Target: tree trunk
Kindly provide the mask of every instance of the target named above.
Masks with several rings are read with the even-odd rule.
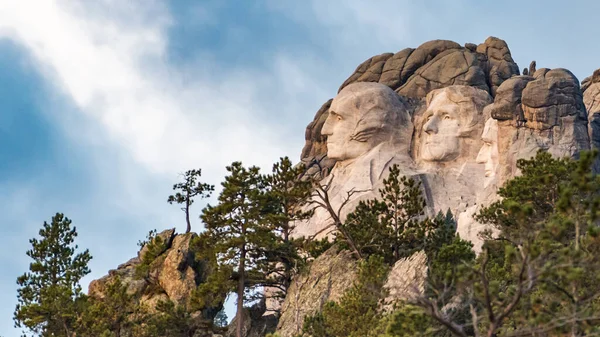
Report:
[[[245,275],[245,259],[246,253],[244,244],[241,249],[240,256],[240,260],[238,270],[239,277],[237,295],[238,295],[237,312],[237,318],[236,337],[243,337],[244,316],[243,312],[245,280],[244,273]]]
[[[191,230],[191,226],[189,214],[190,203],[189,200],[189,193],[186,199],[186,210],[185,208],[186,216],[187,227],[186,230],[186,234],[190,232]]]

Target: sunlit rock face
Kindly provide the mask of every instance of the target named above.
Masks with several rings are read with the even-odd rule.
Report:
[[[452,86],[432,91],[426,96],[426,106],[414,115],[416,128],[413,143],[413,153],[425,192],[430,216],[449,210],[457,216],[476,204],[478,193],[486,186],[485,165],[478,163],[477,156],[484,144],[481,137],[489,113],[485,107],[491,103],[492,99],[488,92],[474,87],[466,86]]]
[[[403,174],[421,182],[429,216],[450,210],[457,220],[457,232],[463,238],[473,242],[475,251],[480,251],[483,241],[479,235],[482,230],[493,230],[473,219],[482,208],[499,199],[497,191],[506,181],[518,175],[517,160],[532,158],[539,150],[546,151],[556,157],[577,157],[582,150],[600,147],[600,69],[584,81],[581,88],[577,78],[568,70],[530,67],[525,75],[520,75],[506,42],[490,36],[484,43],[460,45],[452,41],[440,40],[429,41],[416,48],[405,48],[396,53],[384,53],[370,58],[361,64],[341,86],[338,96],[324,104],[307,128],[306,143],[301,159],[307,168],[307,175],[320,177],[322,185],[331,183],[330,196],[333,205],[340,205],[350,190],[360,191],[342,212],[342,218],[351,211],[360,200],[376,197],[389,167],[395,163],[399,165]],[[323,210],[317,210],[313,218],[297,227],[297,235],[323,237],[331,220]],[[399,279],[391,280],[391,286],[400,289],[418,288],[418,283]],[[399,265],[397,275],[411,274],[409,266]],[[419,274],[417,262],[411,266]],[[595,169],[600,172],[600,160]]]
[[[389,87],[405,98],[412,110],[418,108],[421,104],[420,100],[433,90],[454,85],[463,85],[475,87],[489,92],[493,98],[500,85],[506,80],[519,74],[519,68],[512,58],[509,48],[505,41],[495,37],[489,37],[480,45],[468,43],[463,46],[455,42],[446,40],[434,40],[426,42],[416,48],[406,48],[394,53],[389,52],[374,56],[362,62],[340,87],[339,92],[352,83],[367,82],[379,83]],[[313,121],[307,127],[305,135],[306,142],[301,157],[302,162],[310,168],[310,175],[326,173],[337,161],[327,156],[326,137],[320,133],[329,112],[330,99],[318,111]]]
[[[343,219],[362,200],[377,197],[379,189],[391,166],[397,164],[408,174],[414,174],[412,159],[409,154],[413,127],[408,107],[404,100],[388,87],[377,83],[354,83],[344,88],[334,99],[329,109],[329,114],[322,127],[321,133],[327,137],[327,157],[337,161],[330,173],[320,184],[329,186],[330,202],[336,211],[346,199],[350,200],[343,208],[341,214]],[[296,236],[325,236],[332,230],[329,213],[322,208],[318,208],[310,220],[297,225]]]
[[[333,204],[338,206],[350,190],[363,191],[354,195],[357,201],[375,196],[388,167],[397,162],[404,174],[421,181],[430,216],[450,210],[458,220],[460,234],[472,241],[477,241],[477,233],[482,227],[471,218],[482,208],[497,199],[496,190],[509,179],[519,174],[516,165],[519,159],[533,157],[538,150],[547,151],[557,157],[577,157],[579,151],[600,145],[600,71],[584,81],[583,92],[576,77],[566,69],[531,68],[528,75],[521,75],[505,41],[490,36],[484,43],[460,45],[446,40],[429,41],[416,48],[407,48],[395,53],[382,53],[363,62],[341,86],[338,96],[324,104],[307,128],[306,145],[301,155],[309,176],[328,176],[321,183],[332,183],[330,194]],[[314,218],[298,227],[297,234],[311,235],[326,226],[328,215],[319,209]],[[378,96],[379,108],[369,110],[364,103]],[[409,116],[409,120],[395,119],[396,114],[386,114],[385,110],[403,111],[402,116]],[[357,202],[346,205],[342,216],[351,211]]]

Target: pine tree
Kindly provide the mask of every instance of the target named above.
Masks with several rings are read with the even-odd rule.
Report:
[[[77,332],[83,336],[92,337],[98,337],[111,336],[120,337],[125,329],[131,328],[136,323],[130,318],[133,313],[140,309],[136,304],[132,296],[127,293],[127,286],[123,284],[118,276],[106,284],[105,294],[103,298],[89,297],[86,309],[79,322]]]
[[[181,209],[185,212],[187,228],[186,229],[186,233],[190,233],[191,229],[190,217],[189,213],[190,207],[194,202],[193,198],[198,196],[201,198],[208,198],[214,190],[214,186],[196,181],[201,175],[201,169],[186,171],[183,175],[184,181],[173,185],[173,190],[180,190],[181,192],[169,196],[167,202],[171,204],[175,203],[184,205]]]
[[[422,196],[421,185],[412,179],[400,176],[400,170],[396,164],[390,168],[389,178],[383,180],[384,186],[380,190],[381,198],[364,201],[360,202],[353,212],[348,215],[345,222],[340,226],[348,236],[352,238],[355,246],[363,257],[375,254],[385,257],[386,262],[391,264],[403,257],[409,256],[416,251],[424,248],[425,238],[433,223],[426,219],[420,219],[424,215],[425,201]]]
[[[381,309],[381,301],[387,296],[388,292],[384,286],[390,267],[381,257],[373,255],[359,263],[359,269],[356,281],[342,296],[337,302],[331,301],[324,304],[322,311],[305,317],[303,328],[305,334],[315,337],[372,337],[379,336],[386,328],[379,323],[383,317]]]
[[[237,336],[241,337],[244,324],[243,307],[248,294],[258,286],[264,284],[266,276],[263,267],[267,265],[267,251],[272,248],[276,240],[275,235],[269,226],[265,224],[265,193],[264,182],[257,167],[244,168],[240,162],[235,162],[226,168],[229,173],[222,185],[223,189],[218,198],[219,203],[216,207],[208,205],[204,210],[201,216],[212,241],[212,248],[219,261],[219,264],[233,267],[237,281]]]
[[[276,289],[274,297],[283,299],[291,282],[294,271],[298,270],[303,260],[298,253],[305,244],[304,240],[292,239],[291,234],[295,227],[295,223],[311,216],[312,212],[306,210],[306,206],[311,193],[312,182],[298,179],[304,171],[304,166],[293,167],[289,157],[285,157],[273,165],[272,173],[264,177],[266,192],[266,206],[265,219],[273,232],[274,230],[276,242],[273,250],[268,252],[269,256],[268,260],[269,277],[268,284],[272,289]]]
[[[85,299],[78,281],[90,272],[87,265],[91,258],[88,250],[76,254],[78,246],[73,243],[77,236],[76,227],[71,228],[71,221],[62,214],[58,212],[52,219],[51,224],[44,222],[43,227],[39,232],[40,239],[34,238],[30,240],[32,247],[26,254],[34,261],[30,264],[30,271],[17,278],[18,290],[18,302],[14,315],[15,326],[28,329],[33,334],[44,336],[73,336],[76,321],[81,313],[82,303]]]

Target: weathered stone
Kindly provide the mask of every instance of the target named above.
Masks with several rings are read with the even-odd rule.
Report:
[[[404,83],[421,67],[438,56],[441,53],[451,49],[461,49],[462,47],[456,42],[445,40],[433,40],[424,43],[414,50],[407,59],[401,73],[401,82]]]
[[[394,304],[403,301],[409,301],[414,299],[423,293],[427,274],[427,256],[422,250],[408,257],[397,261],[389,272],[384,288],[388,291],[388,295],[384,301],[385,305],[388,310],[393,309]]]
[[[329,108],[333,99],[331,99],[321,106],[321,107],[317,112],[312,122],[307,127],[305,133],[305,140],[306,142],[301,154],[302,160],[311,159],[317,157],[321,157],[325,156],[327,152],[326,141],[326,137],[320,133],[329,113]]]
[[[282,307],[282,311],[276,331],[283,337],[292,337],[301,331],[304,318],[320,310],[327,301],[338,301],[344,293],[353,283],[356,277],[357,269],[356,262],[348,251],[337,252],[337,247],[332,247],[312,262],[308,270],[298,275],[293,279]]]
[[[404,83],[401,75],[405,65],[409,57],[414,50],[415,49],[407,48],[402,50],[395,54],[387,60],[385,64],[380,78],[379,83],[386,85],[395,90]]]
[[[393,53],[384,53],[370,58],[359,65],[354,72],[339,88],[338,92],[348,85],[355,82],[378,82],[382,72],[383,66],[386,60],[393,56]]]
[[[490,87],[489,90],[491,95],[495,96],[497,88],[506,80],[515,75],[519,75],[519,68],[512,58],[509,48],[505,41],[495,37],[488,37],[484,43],[480,44],[477,48],[477,52],[487,55],[487,64],[484,70]]]
[[[327,157],[338,161],[331,172],[332,182],[323,180],[322,184],[329,184],[330,204],[336,209],[344,203],[347,210],[351,210],[363,199],[376,197],[383,180],[387,177],[389,167],[394,164],[407,168],[404,172],[409,173],[412,160],[409,154],[413,127],[409,110],[403,99],[387,86],[377,83],[364,83],[358,82],[344,88],[331,103],[329,116],[322,128],[321,133],[327,137]],[[329,233],[331,225],[331,215],[322,208],[317,208],[311,218],[296,225],[294,236],[323,237]],[[343,222],[347,213],[343,210],[340,214]],[[351,197],[345,200],[350,192]]]
[[[494,106],[491,110],[491,116],[498,120],[514,120],[524,122],[525,120],[521,103],[522,93],[528,82],[529,82],[535,79],[530,76],[515,76],[503,82],[497,90],[494,102]]]
[[[167,245],[167,249],[151,261],[146,261],[149,265],[149,270],[147,275],[143,277],[137,276],[136,269],[141,262],[138,257],[131,259],[114,270],[110,270],[108,275],[91,282],[88,291],[89,297],[104,298],[106,287],[113,280],[118,277],[136,303],[144,307],[150,313],[155,312],[156,304],[161,301],[171,301],[178,305],[188,305],[193,292],[208,276],[211,271],[202,267],[202,261],[197,259],[191,247],[192,240],[197,236],[194,232],[175,236],[174,230],[166,230],[157,235],[163,237]],[[194,322],[196,336],[213,336],[207,322],[211,322],[215,315],[221,309],[222,304],[212,308],[208,308],[192,314],[197,318]],[[122,336],[128,336],[129,332],[125,331]],[[145,253],[137,253],[143,257]]]
[[[173,239],[175,235],[175,228],[171,228],[173,229],[168,229],[161,232],[155,236],[161,238],[163,243],[164,243],[164,249],[161,253],[161,254],[169,248],[170,248]],[[145,244],[138,253],[138,256],[139,260],[143,261],[144,257],[148,250],[148,248]]]
[[[170,299],[178,304],[185,304],[193,290],[197,287],[199,278],[194,269],[194,254],[190,249],[190,244],[196,235],[195,233],[187,233],[189,234],[179,235],[174,238],[171,249],[166,253],[166,257],[160,269],[158,276],[158,282],[161,287],[166,293]]]
[[[476,87],[484,90],[489,91],[483,67],[478,57],[473,53],[465,49],[447,50],[436,55],[430,62],[416,70],[412,76],[399,88],[396,91],[401,95],[409,97],[425,97],[430,91],[452,85],[466,85]]]
[[[540,73],[541,69],[536,71],[535,80],[528,83],[522,93],[522,101],[524,117],[527,127],[539,130],[546,130],[558,125],[559,118],[567,116],[575,116],[583,120],[587,120],[583,98],[577,78],[568,70],[559,68]]]
[[[266,315],[266,310],[265,301],[260,301],[249,308],[245,308],[243,312],[244,318],[242,332],[242,336],[247,337],[263,337],[270,333],[274,333],[277,327],[278,319],[276,315],[271,313]],[[229,337],[235,337],[237,328],[237,315],[228,326],[224,336]]]

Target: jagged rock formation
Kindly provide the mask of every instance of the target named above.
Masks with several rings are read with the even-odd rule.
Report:
[[[148,245],[142,247],[137,256],[122,264],[102,278],[92,281],[89,286],[88,295],[92,297],[103,298],[108,284],[118,277],[122,284],[127,287],[127,292],[137,304],[147,309],[150,313],[154,312],[156,305],[159,301],[171,301],[178,305],[188,306],[193,292],[200,283],[204,281],[210,272],[200,259],[198,260],[191,246],[193,240],[197,235],[193,233],[181,234],[177,235],[174,229],[170,229],[157,234],[164,244],[161,250],[155,252],[157,256],[149,263],[147,277],[141,276],[136,271],[142,262],[148,260],[145,255],[149,254]],[[206,329],[210,326],[216,314],[221,308],[209,308],[193,313],[192,316],[197,318],[198,331],[196,336],[212,336],[212,332]],[[128,336],[126,331],[123,336]]]
[[[531,157],[540,149],[559,157],[577,157],[580,151],[600,147],[600,69],[580,83],[572,73],[565,69],[538,68],[534,60],[521,76],[505,41],[491,37],[479,45],[468,43],[463,46],[451,41],[437,40],[427,42],[416,48],[408,48],[395,53],[383,53],[362,62],[340,87],[337,96],[323,104],[307,127],[301,160],[307,169],[305,175],[318,178],[326,184],[332,182],[331,197],[337,204],[352,187],[362,190],[356,197],[375,196],[388,167],[393,163],[399,164],[403,174],[421,182],[429,216],[450,209],[457,220],[459,236],[474,242],[476,251],[480,246],[479,231],[485,228],[472,218],[482,207],[497,199],[496,190],[507,180],[519,174],[516,165],[518,159]],[[283,336],[292,336],[300,331],[305,316],[320,310],[325,302],[338,300],[356,279],[357,263],[349,253],[332,248],[313,261],[308,270],[295,277],[281,308],[276,331]],[[112,277],[119,275],[140,303],[152,304],[163,298],[186,304],[190,292],[204,279],[189,258],[189,237],[162,232],[169,247],[152,263],[152,282],[134,279],[134,271],[145,251],[90,285],[90,296],[102,296],[102,287]],[[420,253],[395,263],[385,285],[391,294],[384,303],[407,298],[422,290],[426,274],[426,256]],[[273,329],[275,316],[266,314],[262,304],[247,311],[246,336],[262,336]],[[327,215],[315,213],[316,218],[298,226],[297,235],[310,237],[329,225]],[[210,319],[214,313],[202,312],[203,319]],[[353,210],[349,202],[342,216]],[[160,289],[155,293],[147,293],[150,288]],[[600,172],[600,160],[595,167]]]
[[[282,337],[293,337],[301,332],[305,317],[321,310],[324,304],[329,301],[338,301],[349,287],[353,284],[356,279],[358,267],[356,261],[348,251],[338,251],[338,247],[332,247],[313,261],[308,269],[294,279],[282,307],[282,311],[277,328],[277,333]],[[408,300],[423,290],[427,270],[422,267],[426,261],[426,255],[422,252],[418,252],[409,257],[398,261],[391,269],[384,287],[390,292],[384,302],[386,310],[392,309],[394,303],[400,300]]]
[[[425,43],[415,49],[407,48],[395,53],[386,53],[372,57],[360,64],[353,73],[341,86],[339,91],[350,84],[357,82],[377,82],[388,86],[399,94],[408,98],[422,99],[432,90],[453,85],[464,85],[473,86],[489,92],[491,96],[495,96],[496,91],[503,81],[519,73],[519,68],[512,58],[509,48],[505,41],[491,36],[483,43],[477,46],[473,44],[467,44],[463,47],[453,41],[441,40],[434,40]],[[306,133],[306,143],[301,155],[301,159],[306,165],[317,166],[322,170],[331,169],[336,162],[326,157],[326,145],[320,131],[327,116],[330,102],[328,101],[318,111],[314,121],[308,125]]]
[[[407,48],[394,54],[386,53],[375,56],[362,63],[341,86],[337,97],[323,105],[306,131],[306,143],[301,155],[309,175],[333,176],[321,181],[336,187],[335,179],[345,174],[353,178],[369,175],[371,184],[363,184],[375,194],[377,183],[386,176],[368,174],[378,167],[384,167],[389,158],[406,155],[406,145],[373,156],[341,157],[337,148],[330,152],[327,144],[337,147],[344,128],[337,130],[332,126],[351,116],[367,115],[370,110],[357,100],[353,103],[358,112],[350,115],[342,103],[347,90],[361,92],[356,83],[365,82],[388,87],[397,93],[406,109],[393,109],[399,113],[409,113],[412,119],[396,129],[399,134],[405,134],[404,128],[408,125],[414,128],[408,149],[409,157],[400,171],[421,182],[430,215],[450,209],[457,219],[459,236],[474,242],[476,251],[481,243],[478,234],[484,227],[473,219],[478,210],[497,199],[496,190],[507,180],[519,174],[516,165],[518,159],[532,157],[540,149],[558,157],[577,157],[580,151],[600,147],[600,69],[580,85],[577,78],[567,69],[538,69],[534,60],[521,76],[506,43],[491,36],[482,45],[467,44],[463,47],[452,41],[436,40],[427,42],[415,49]],[[320,294],[310,295],[312,288],[298,294],[295,289],[286,299],[278,329],[287,336],[302,323],[289,312],[305,313],[319,308]],[[406,295],[406,289],[419,289],[425,270],[425,261],[413,256],[395,267],[389,279],[389,289]],[[315,271],[296,277],[304,284],[331,279],[335,272]],[[298,233],[309,237],[321,228],[328,226],[326,218],[321,216],[316,223],[309,221],[304,228],[299,224]],[[347,123],[348,130],[357,133],[349,139],[368,144],[373,134],[364,135],[357,131],[363,128],[359,117],[353,126]],[[316,266],[329,265],[317,259]],[[414,275],[408,281],[399,276]],[[379,143],[373,142],[373,152]],[[341,216],[353,210],[347,208]],[[349,142],[344,148],[353,148]],[[341,197],[332,193],[331,198]]]

